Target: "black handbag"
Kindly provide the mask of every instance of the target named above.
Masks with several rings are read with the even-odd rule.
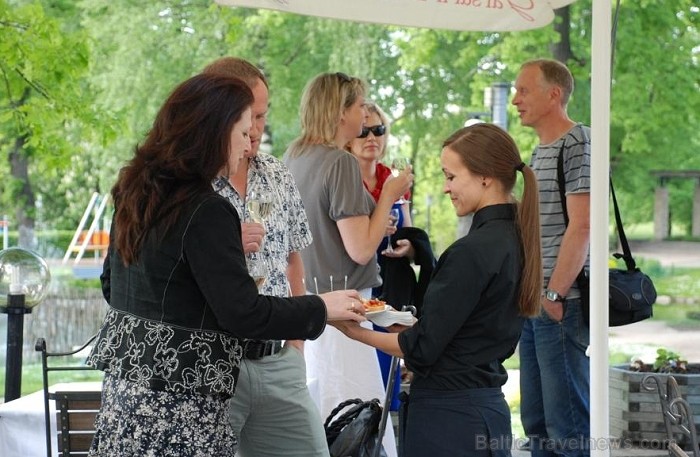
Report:
[[[324,427],[331,457],[373,457],[378,456],[387,457],[379,438],[379,426],[382,416],[382,409],[378,399],[363,401],[359,399],[350,399],[339,404],[329,415],[325,422]],[[348,406],[352,407],[340,415],[340,412]]]
[[[624,230],[611,176],[609,180],[614,209],[616,228],[623,253],[613,253],[615,258],[624,260],[626,269],[609,268],[609,326],[620,326],[635,323],[653,316],[653,306],[657,297],[656,289],[651,279],[636,266],[636,262],[632,256]],[[584,267],[576,278],[577,284],[581,293],[582,313],[588,325],[590,317],[590,288],[588,274]],[[558,156],[557,167],[558,184],[565,224],[568,225],[568,218],[565,194],[565,180],[563,170],[563,144]]]

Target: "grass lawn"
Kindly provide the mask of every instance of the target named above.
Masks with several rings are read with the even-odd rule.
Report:
[[[625,233],[628,239],[651,240],[654,238],[654,221],[639,223],[625,223],[624,228]],[[682,225],[676,224],[671,224],[670,237],[671,240],[676,240],[699,241],[695,238],[693,238],[688,235],[688,229]]]
[[[684,305],[686,304],[674,304],[661,306],[657,304],[654,308],[654,319],[663,321],[673,328],[680,330],[700,330],[700,304]]]
[[[82,382],[101,381],[103,376],[103,372],[95,370],[84,370],[79,371],[63,371],[49,372],[49,385],[64,382]],[[22,382],[21,395],[24,396],[43,389],[42,376],[42,369],[41,364],[34,364],[24,364],[22,371]],[[0,402],[4,401],[5,381],[5,372],[4,367],[0,374]],[[64,364],[70,365],[81,366],[73,360]],[[53,362],[48,366],[58,366],[59,362]],[[62,362],[59,365],[64,366]]]

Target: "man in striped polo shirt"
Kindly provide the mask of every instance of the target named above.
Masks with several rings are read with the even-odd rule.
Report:
[[[516,94],[511,103],[517,107],[522,124],[534,128],[540,142],[533,152],[531,166],[538,177],[544,278],[541,315],[525,322],[520,342],[521,417],[524,430],[529,437],[533,457],[548,456],[590,456],[589,360],[585,353],[589,342],[589,329],[581,312],[581,295],[575,279],[584,266],[588,267],[589,243],[590,173],[590,128],[569,119],[567,105],[574,86],[573,77],[566,66],[554,60],[539,59],[523,63],[515,84]],[[561,199],[557,174],[557,157],[563,155],[567,225]]]

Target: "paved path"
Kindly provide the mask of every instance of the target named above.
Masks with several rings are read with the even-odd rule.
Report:
[[[613,457],[668,457],[668,450],[650,450],[634,448],[629,449],[613,449],[610,454]],[[512,450],[512,457],[531,457],[531,453],[529,451],[519,450]]]
[[[618,350],[640,356],[645,363],[652,363],[656,357],[656,348],[661,347],[675,351],[692,363],[700,363],[700,330],[678,330],[668,326],[663,321],[656,321],[652,318],[648,320],[625,326],[610,328],[609,333],[609,346],[611,351]]]
[[[630,249],[634,258],[649,258],[658,260],[662,266],[691,267],[700,267],[700,242],[676,241],[629,241]]]

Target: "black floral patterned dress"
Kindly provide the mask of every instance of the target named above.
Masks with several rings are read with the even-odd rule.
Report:
[[[117,252],[110,247],[101,278],[105,297],[110,306],[88,363],[105,372],[101,409],[96,420],[96,433],[89,456],[232,456],[235,442],[228,420],[227,401],[234,393],[243,351],[240,338],[271,339],[314,339],[324,330],[326,316],[324,303],[316,296],[285,298],[260,296],[254,281],[247,273],[240,235],[240,220],[230,204],[212,191],[184,208],[182,220],[164,234],[155,230],[147,235],[137,261],[125,266]],[[118,228],[113,225],[111,235],[113,240]]]

